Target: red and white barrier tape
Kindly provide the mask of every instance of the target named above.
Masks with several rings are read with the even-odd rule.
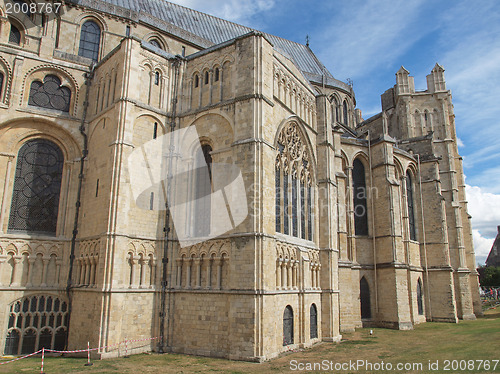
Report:
[[[127,353],[127,343],[131,343],[138,342],[154,340],[162,338],[160,337],[147,338],[143,339],[125,340],[116,344],[95,348],[90,349],[88,344],[88,348],[79,350],[65,351],[55,350],[42,348],[42,349],[27,355],[3,362],[0,362],[0,365],[2,365],[10,363],[42,353],[42,357],[41,372],[43,373],[44,362],[44,358],[45,352],[60,353],[75,353],[88,352],[89,356],[88,357],[88,363],[90,363],[90,351],[107,349],[113,347],[118,346],[123,343],[125,344],[126,355]]]
[[[38,351],[33,353],[20,357],[7,361],[3,362],[0,362],[0,365],[6,364],[20,360],[34,355],[38,354],[43,351],[41,350]]]

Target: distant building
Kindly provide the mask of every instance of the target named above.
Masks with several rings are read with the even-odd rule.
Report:
[[[497,227],[498,232],[492,247],[488,256],[486,260],[486,266],[493,267],[500,267],[500,226]]]
[[[309,47],[161,0],[67,0],[55,19],[34,13],[8,14],[4,5],[0,5],[0,318],[0,351],[7,354],[29,353],[44,347],[57,349],[107,346],[99,353],[103,358],[119,354],[116,344],[126,339],[145,339],[162,336],[162,350],[256,361],[270,358],[293,347],[307,347],[319,341],[339,341],[342,333],[367,324],[406,330],[426,321],[458,322],[481,313],[470,219],[468,215],[462,161],[458,151],[451,92],[446,88],[444,69],[437,63],[427,77],[427,90],[416,92],[413,79],[403,67],[396,73],[396,84],[382,95],[382,112],[363,121],[352,86],[334,78]],[[128,167],[127,157],[155,137],[169,133],[173,122],[177,129],[197,128],[205,162],[237,165],[248,190],[248,217],[223,236],[180,248],[174,227],[165,241],[165,227],[173,228],[163,211],[139,208],[130,191],[137,170]],[[210,233],[216,217],[192,215],[183,235]],[[197,197],[197,158],[191,159],[191,186],[185,192]],[[152,209],[159,196],[147,194]],[[157,341],[143,349],[158,349]]]

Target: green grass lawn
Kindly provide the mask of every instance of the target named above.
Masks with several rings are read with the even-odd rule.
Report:
[[[400,331],[374,328],[372,337],[369,333],[370,329],[360,329],[353,333],[344,334],[342,343],[321,343],[312,348],[288,353],[268,362],[261,364],[173,354],[141,354],[129,357],[96,361],[89,367],[84,366],[86,360],[77,358],[48,357],[45,362],[45,373],[214,373],[218,372],[231,373],[269,373],[290,372],[292,368],[299,372],[366,373],[455,373],[500,372],[500,313],[499,309],[487,311],[486,316],[475,321],[462,321],[458,324],[436,323],[424,323],[409,331]],[[40,356],[0,366],[0,373],[40,373]],[[368,370],[363,366],[349,366],[350,362],[356,362],[373,364],[372,370]],[[489,360],[490,366],[488,371],[483,367],[478,371],[479,360]],[[397,370],[397,363],[406,364],[406,369]],[[494,359],[499,363],[494,370]],[[388,370],[388,365],[392,365],[392,370]],[[444,369],[448,361],[448,370]],[[306,366],[315,364],[320,366]],[[429,362],[433,365],[430,369]]]

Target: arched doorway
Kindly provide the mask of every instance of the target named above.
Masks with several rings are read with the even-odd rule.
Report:
[[[292,308],[289,304],[285,309],[283,316],[283,346],[286,346],[294,343],[293,327],[293,310]]]
[[[361,314],[361,318],[364,319],[370,319],[371,317],[370,293],[370,292],[368,283],[365,278],[366,277],[362,277],[360,281],[360,292]]]

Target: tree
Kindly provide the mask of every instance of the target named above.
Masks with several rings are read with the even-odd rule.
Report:
[[[483,266],[478,268],[480,284],[483,287],[500,287],[500,267],[495,267]]]

